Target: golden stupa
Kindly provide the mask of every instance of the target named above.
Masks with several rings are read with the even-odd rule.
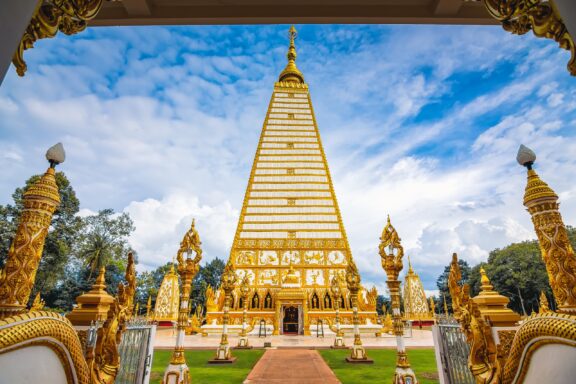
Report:
[[[179,293],[180,293],[178,276],[175,272],[173,264],[170,269],[165,275],[161,284],[156,300],[153,319],[160,323],[170,323],[174,324],[178,321],[179,303]]]
[[[417,273],[414,271],[409,256],[408,258],[409,268],[404,280],[404,309],[405,319],[413,321],[418,325],[423,325],[434,321],[433,315],[428,307],[428,303],[422,283]]]
[[[287,56],[288,62],[275,85],[258,144],[230,256],[230,260],[240,280],[248,277],[250,292],[247,299],[249,323],[265,321],[275,334],[293,333],[310,334],[310,328],[322,320],[324,325],[334,321],[335,311],[330,285],[333,278],[343,279],[346,267],[352,258],[316,122],[308,88],[303,75],[296,65],[295,28],[289,30],[290,43]],[[223,294],[216,291],[210,298],[206,316],[207,325],[213,326],[222,323]],[[376,324],[375,300],[370,300],[370,293],[363,290],[360,296],[360,322],[365,325]],[[237,288],[233,293],[233,301],[230,312],[232,329],[242,321],[242,296]],[[339,310],[342,325],[353,323],[348,290],[344,289]]]

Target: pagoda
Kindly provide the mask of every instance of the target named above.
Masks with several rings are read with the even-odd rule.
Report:
[[[296,66],[295,29],[293,25],[289,31],[290,43],[287,56],[288,62],[275,85],[260,137],[248,183],[238,224],[230,255],[230,260],[240,280],[247,276],[250,290],[247,300],[247,321],[257,327],[264,321],[274,334],[310,334],[320,325],[327,326],[334,323],[336,311],[330,287],[333,279],[340,282],[343,294],[340,300],[340,323],[345,326],[352,324],[352,311],[348,292],[345,288],[345,269],[352,257],[338,206],[312,106],[309,90],[302,73]],[[359,301],[359,316],[365,330],[376,326],[377,317],[374,300],[370,300],[370,293],[362,289]],[[242,323],[243,297],[236,287],[230,313],[232,331]],[[216,292],[216,308],[207,310],[206,319],[208,328],[222,323],[222,292]]]
[[[178,276],[174,269],[174,264],[171,264],[170,269],[165,275],[157,295],[155,306],[153,319],[159,323],[159,325],[164,325],[173,326],[178,321],[179,305],[179,296],[180,292]]]
[[[410,258],[408,258],[409,269],[405,277],[404,286],[404,315],[406,320],[410,320],[415,324],[420,326],[425,325],[430,325],[434,323],[434,315],[430,309],[429,311],[428,303],[422,283],[417,273],[413,270]]]

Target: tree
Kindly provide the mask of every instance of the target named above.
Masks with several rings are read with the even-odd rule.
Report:
[[[529,314],[533,311],[537,311],[539,307],[539,300],[540,292],[544,291],[551,300],[552,297],[546,269],[542,260],[540,250],[537,241],[527,241],[519,243],[514,243],[502,249],[497,249],[489,253],[488,261],[484,266],[486,273],[495,289],[501,294],[511,299],[508,307],[521,314]],[[474,273],[479,275],[479,267],[478,272]]]
[[[192,311],[195,311],[198,306],[201,306],[205,310],[206,300],[205,294],[206,288],[210,285],[215,289],[219,287],[221,278],[225,265],[224,261],[218,257],[201,267],[193,282],[191,299],[192,305]]]
[[[452,310],[452,299],[448,287],[448,278],[450,270],[450,264],[445,267],[444,271],[438,278],[436,283],[441,297],[445,297],[449,310]],[[468,263],[464,259],[459,259],[458,262],[460,267],[462,278],[462,283],[468,283],[471,269]]]
[[[89,268],[91,276],[96,273],[103,266],[114,264],[121,270],[125,268],[128,252],[131,250],[127,241],[130,234],[134,229],[132,221],[127,213],[116,215],[112,209],[105,209],[100,211],[95,215],[89,216],[83,219],[83,226],[81,235],[78,241],[78,258],[84,261]]]

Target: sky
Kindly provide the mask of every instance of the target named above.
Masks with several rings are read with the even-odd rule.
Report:
[[[486,260],[490,251],[511,243],[535,238],[530,218],[521,203],[527,174],[515,161],[518,146],[523,143],[537,152],[536,170],[559,194],[565,224],[576,224],[576,129],[576,81],[565,68],[570,55],[550,40],[511,35],[497,26],[329,25],[299,25],[297,64],[309,85],[315,113],[352,252],[366,286],[374,285],[385,294],[385,274],[379,265],[378,244],[388,214],[399,234],[406,252],[429,293],[436,291],[435,282],[455,251],[472,265]],[[29,68],[25,78],[19,78],[12,67],[0,88],[0,204],[10,203],[12,192],[30,176],[45,171],[45,149],[58,142],[64,143],[68,159],[58,168],[65,172],[76,191],[84,215],[106,208],[130,213],[136,228],[129,241],[137,252],[140,270],[150,270],[171,260],[192,218],[196,218],[206,261],[228,257],[259,136],[274,83],[286,62],[288,25],[262,26],[96,27],[71,37],[60,34],[55,38],[40,41],[24,54]]]

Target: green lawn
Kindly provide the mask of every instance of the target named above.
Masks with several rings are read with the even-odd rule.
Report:
[[[368,356],[374,360],[374,364],[350,364],[343,360],[350,354],[350,350],[319,350],[320,353],[341,382],[345,384],[368,383],[387,383],[392,381],[396,359],[396,351],[392,349],[380,349],[376,350],[367,350]],[[413,349],[408,351],[409,360],[418,380],[420,384],[438,384],[436,363],[433,349]]]
[[[233,351],[233,355],[239,358],[232,364],[216,365],[210,365],[206,362],[215,356],[215,350],[200,350],[186,351],[185,354],[187,363],[190,369],[192,383],[197,384],[241,384],[252,368],[263,354],[265,350],[257,349],[252,350],[237,350]],[[161,383],[162,378],[171,356],[171,351],[159,350],[154,353],[150,384],[157,384]]]
[[[186,351],[185,355],[191,373],[192,383],[197,384],[241,384],[252,368],[263,354],[265,350],[255,349],[253,350],[236,350],[232,352],[238,359],[234,364],[224,365],[210,365],[206,362],[215,356],[215,350],[198,350]],[[360,364],[356,365],[347,363],[343,360],[350,354],[349,350],[329,350],[318,350],[322,356],[343,384],[391,382],[394,370],[396,358],[396,350],[389,349],[367,350],[368,356],[374,360],[374,364],[368,365]],[[409,361],[416,374],[420,384],[438,384],[435,358],[433,349],[414,349],[408,351]],[[150,383],[155,384],[161,383],[162,376],[171,356],[171,351],[158,350],[154,354],[153,363]]]

